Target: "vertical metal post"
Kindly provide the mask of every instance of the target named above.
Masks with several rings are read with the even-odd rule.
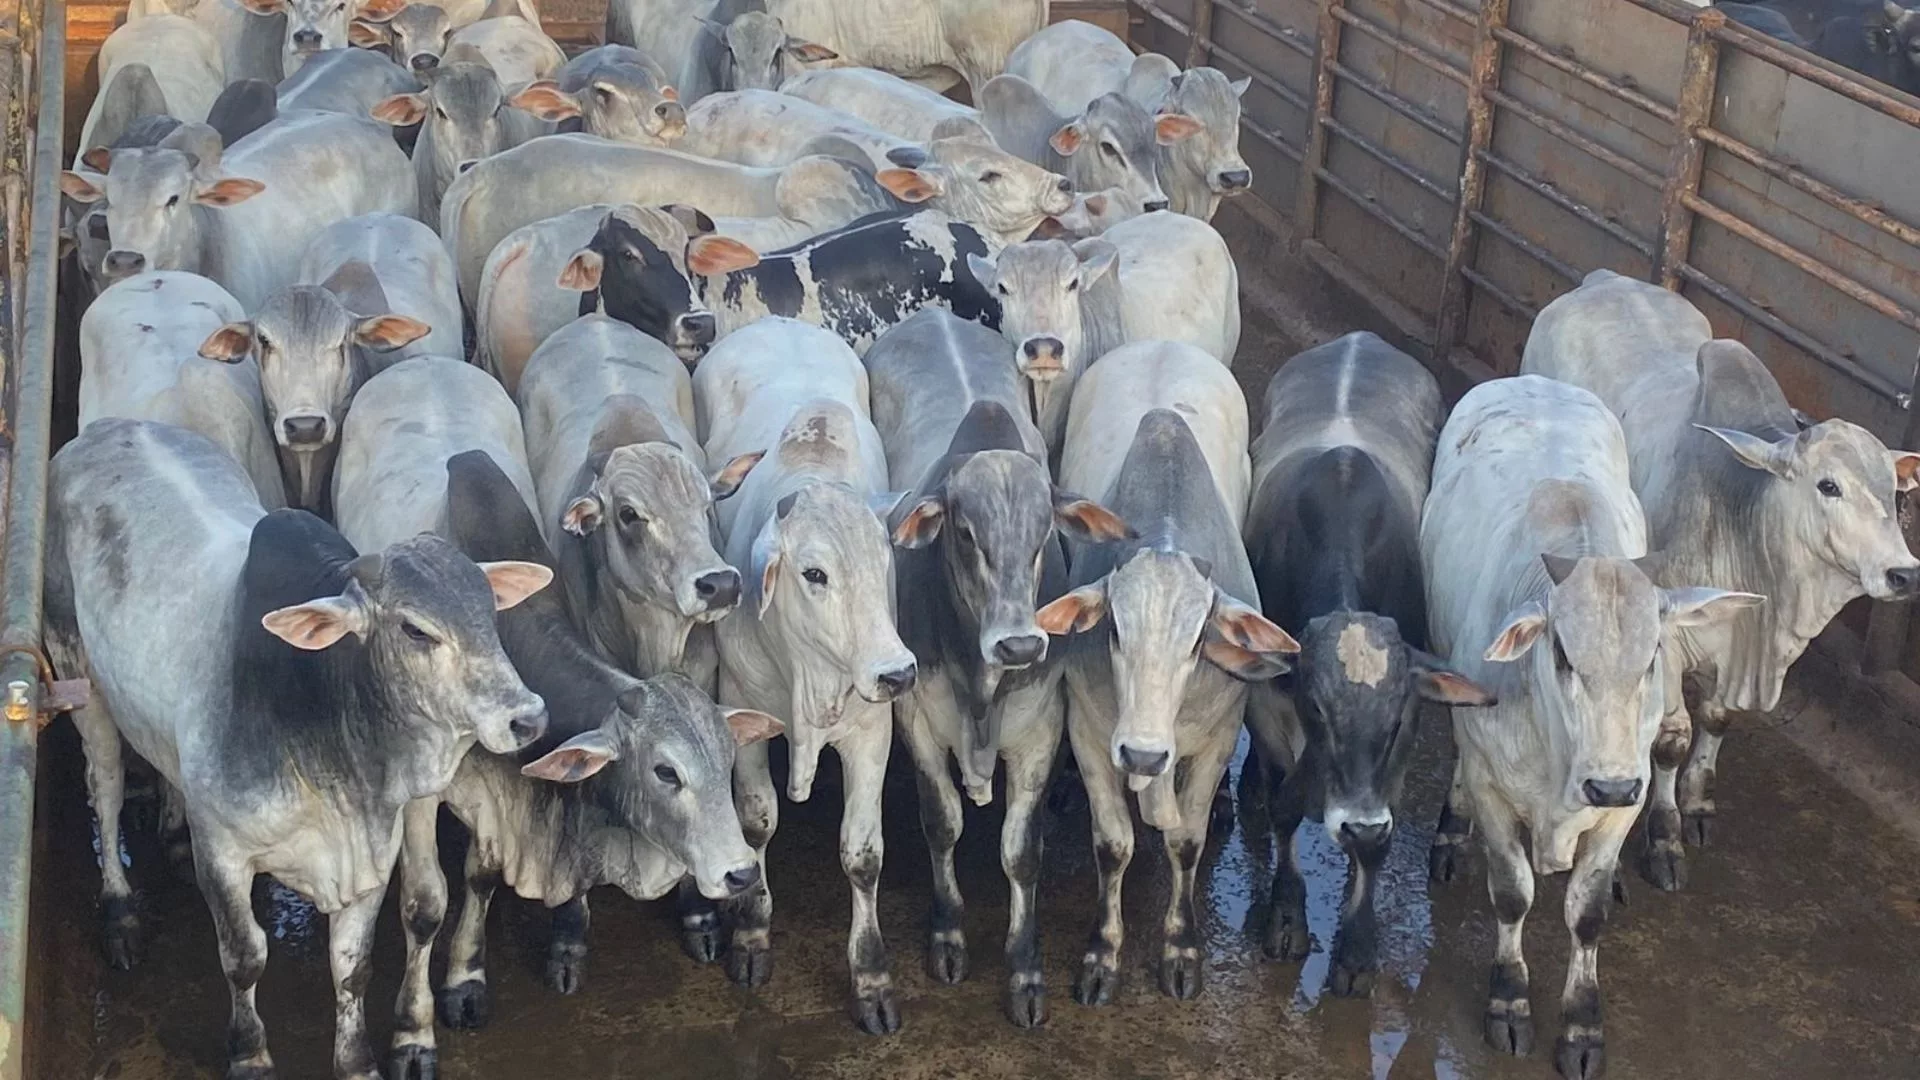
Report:
[[[1308,138],[1296,187],[1295,225],[1290,247],[1296,255],[1303,244],[1316,238],[1320,197],[1319,171],[1324,168],[1327,158],[1328,129],[1326,125],[1333,108],[1337,75],[1335,68],[1340,56],[1343,24],[1334,14],[1344,0],[1321,0],[1317,29],[1312,110],[1308,120]]]
[[[20,66],[37,73],[39,103],[30,178],[30,253],[26,280],[12,283],[24,302],[19,347],[6,368],[14,389],[10,428],[14,436],[6,506],[5,564],[0,583],[0,661],[0,687],[24,684],[23,702],[10,702],[0,721],[0,1080],[25,1080],[25,985],[29,940],[28,916],[35,795],[38,707],[42,689],[38,656],[42,616],[42,582],[55,330],[60,168],[65,100],[65,0],[44,0],[36,18],[41,36],[34,64]],[[21,30],[16,47],[24,54],[29,0],[20,0]],[[9,103],[24,114],[25,101]],[[0,342],[11,351],[14,341]]]
[[[1183,67],[1189,69],[1206,64],[1210,58],[1210,45],[1216,0],[1193,0],[1194,6],[1188,50]]]
[[[1446,363],[1452,347],[1460,336],[1469,297],[1463,270],[1472,263],[1477,233],[1472,215],[1482,209],[1487,175],[1482,155],[1490,148],[1496,111],[1490,93],[1499,87],[1502,64],[1502,47],[1495,32],[1506,27],[1511,0],[1482,0],[1475,45],[1470,62],[1467,101],[1468,125],[1462,153],[1457,202],[1437,308],[1433,353],[1435,363]]]
[[[1720,44],[1716,34],[1726,23],[1726,15],[1716,8],[1703,8],[1691,19],[1679,96],[1676,103],[1675,138],[1666,173],[1651,280],[1669,290],[1679,290],[1682,281],[1678,268],[1688,260],[1695,214],[1686,204],[1686,196],[1698,194],[1703,168],[1706,144],[1698,137],[1698,130],[1711,123],[1720,56]]]

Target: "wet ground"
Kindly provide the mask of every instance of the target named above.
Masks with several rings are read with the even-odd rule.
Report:
[[[770,855],[776,907],[774,980],[760,992],[743,991],[680,953],[670,903],[640,904],[606,890],[593,896],[592,956],[583,992],[563,998],[543,986],[547,916],[535,906],[505,897],[495,903],[491,938],[494,1024],[479,1035],[441,1031],[442,1075],[450,1080],[656,1078],[660,1080],[1294,1078],[1547,1078],[1567,948],[1559,879],[1542,883],[1527,935],[1540,1047],[1525,1061],[1495,1057],[1479,1035],[1493,927],[1477,862],[1470,880],[1428,891],[1424,857],[1447,774],[1448,734],[1428,718],[1381,888],[1383,976],[1371,1002],[1336,999],[1322,992],[1346,866],[1316,825],[1302,827],[1315,949],[1303,966],[1267,964],[1258,955],[1273,854],[1262,817],[1245,809],[1203,863],[1206,993],[1188,1004],[1161,997],[1155,975],[1167,877],[1157,837],[1143,826],[1128,886],[1124,984],[1114,1006],[1094,1011],[1073,1004],[1069,991],[1094,911],[1095,884],[1085,810],[1049,818],[1039,915],[1053,1015],[1044,1031],[1017,1032],[1000,1015],[1006,892],[997,861],[998,806],[970,812],[958,857],[972,951],[971,980],[950,988],[924,974],[928,871],[910,776],[898,754],[886,796],[888,857],[879,895],[906,1025],[890,1040],[860,1035],[845,1013],[848,893],[834,853],[840,790],[830,756],[811,804],[787,807]],[[1823,774],[1783,735],[1757,723],[1736,732],[1723,753],[1715,847],[1697,857],[1687,894],[1658,895],[1628,871],[1631,900],[1605,931],[1600,958],[1612,1076],[1619,1080],[1851,1079],[1920,1077],[1920,847]],[[97,877],[70,727],[54,728],[37,922],[39,1080],[200,1080],[222,1075],[226,997],[206,908],[191,884],[172,878],[150,842],[134,848],[150,951],[135,973],[105,971],[95,946]],[[255,897],[273,952],[258,998],[283,1080],[325,1078],[333,1019],[322,918],[265,883]],[[1317,338],[1327,307],[1250,276],[1241,373],[1254,401],[1274,360]],[[385,1039],[402,954],[397,915],[383,919],[369,1013],[376,1039]],[[1264,265],[1270,253],[1230,227],[1243,267]]]

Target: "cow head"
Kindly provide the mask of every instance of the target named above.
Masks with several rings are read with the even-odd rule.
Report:
[[[725,25],[696,15],[705,33],[719,41],[725,47],[730,78],[718,89],[731,90],[775,90],[803,65],[836,59],[839,55],[828,48],[790,36],[780,19],[761,11],[742,12]]]
[[[147,271],[164,270],[199,272],[202,263],[203,227],[200,208],[226,207],[245,201],[266,189],[259,180],[220,176],[221,143],[218,134],[204,124],[182,124],[154,147],[106,151],[108,160],[100,162],[98,150],[88,156],[95,166],[104,165],[104,183],[99,173],[62,172],[61,189],[67,199],[86,208],[105,202],[106,231],[113,243],[100,262],[107,283]]]
[[[673,87],[659,85],[648,70],[636,64],[608,63],[595,68],[590,81],[571,93],[549,79],[532,83],[513,98],[511,104],[549,122],[578,118],[584,132],[619,142],[645,146],[663,146],[680,139],[686,132],[686,114]]]
[[[423,124],[416,154],[429,153],[435,197],[440,198],[458,175],[506,147],[509,141],[503,114],[508,104],[496,74],[470,47],[462,45],[442,64],[420,73],[425,86],[421,92],[392,95],[372,107],[371,116],[399,128]]]
[[[758,264],[758,254],[737,241],[714,234],[712,219],[691,207],[671,206],[652,208],[623,206],[609,213],[585,248],[571,257],[558,282],[562,288],[598,294],[600,309],[666,344],[692,367],[716,338],[716,319],[700,300],[690,276],[722,274]],[[592,298],[583,300],[582,313],[592,312]]]
[[[1920,8],[1910,8],[1894,0],[1883,0],[1882,8],[1877,17],[1870,17],[1867,23],[1868,47],[1870,51],[1887,58],[1897,75],[1896,81],[1906,83],[1900,88],[1912,91],[1920,80]]]
[[[762,870],[743,836],[732,799],[732,767],[737,747],[778,736],[785,728],[779,720],[756,711],[718,706],[686,676],[671,672],[634,685],[616,697],[604,722],[521,768],[526,776],[560,783],[583,784],[582,800],[604,817],[605,825],[663,848],[690,875],[703,896],[713,900],[731,899],[759,885]],[[642,900],[659,896],[657,881],[619,858],[619,843],[607,856],[608,881]]]
[[[1494,696],[1404,641],[1395,620],[1375,614],[1341,611],[1314,619],[1302,630],[1292,697],[1313,754],[1324,764],[1324,827],[1335,842],[1355,852],[1382,853],[1393,829],[1392,809],[1414,744],[1419,705],[1423,700],[1458,706],[1481,706],[1493,704]]]
[[[1073,185],[1069,180],[1001,150],[977,123],[962,118],[943,121],[926,148],[897,148],[887,156],[896,167],[880,171],[875,179],[897,198],[909,203],[925,203],[995,236],[995,246],[1022,240],[1047,217],[1068,212],[1073,207]]]
[[[254,14],[265,16],[286,14],[286,30],[282,53],[283,77],[292,77],[312,55],[324,50],[346,48],[350,43],[350,26],[356,18],[378,21],[390,18],[405,5],[405,0],[256,0],[241,0],[242,6]]]
[[[1019,373],[1031,384],[1036,423],[1041,422],[1055,396],[1069,393],[1077,374],[1098,357],[1087,356],[1081,308],[1085,296],[1118,265],[1118,250],[1105,239],[1091,238],[1071,246],[1060,240],[1030,241],[1008,246],[992,259],[969,254],[968,264],[975,277],[995,295],[1001,306],[1001,332],[1014,347],[1014,361]]]
[[[1090,102],[1084,114],[1061,125],[1049,137],[1049,146],[1068,160],[1068,175],[1076,189],[1089,192],[1116,186],[1139,200],[1148,212],[1167,208],[1169,201],[1157,174],[1157,148],[1187,141],[1200,127],[1191,117],[1172,113],[1152,117],[1141,106],[1120,93],[1108,93]]]
[[[529,562],[474,563],[443,538],[426,533],[350,562],[346,588],[339,594],[272,611],[262,618],[263,628],[300,649],[326,649],[351,632],[367,652],[375,685],[383,694],[394,722],[477,736],[484,748],[497,753],[514,753],[535,741],[546,729],[546,710],[542,699],[528,690],[503,652],[495,624],[494,611],[511,608],[552,581],[550,569]]]
[[[1181,186],[1175,177],[1191,177],[1204,187],[1205,199],[1198,205],[1174,205],[1171,209],[1196,216],[1211,217],[1213,199],[1241,194],[1252,186],[1251,169],[1239,152],[1241,99],[1250,84],[1249,77],[1230,82],[1220,71],[1210,67],[1197,67],[1174,77],[1154,120],[1158,128],[1190,129],[1188,136],[1158,143],[1162,182],[1172,185],[1175,195]]]
[[[417,73],[425,72],[437,66],[445,52],[452,28],[447,11],[435,4],[412,3],[383,18],[380,11],[364,10],[349,26],[349,41],[352,46],[371,49],[384,47],[393,60]]]
[[[1138,198],[1117,187],[1097,192],[1076,195],[1072,207],[1065,213],[1044,219],[1028,239],[1064,239],[1070,241],[1098,236],[1117,225],[1144,213],[1144,208]]]
[[[1645,797],[1652,743],[1664,710],[1664,637],[1669,631],[1705,625],[1765,602],[1759,595],[1702,588],[1659,589],[1640,563],[1625,558],[1597,556],[1570,558],[1549,554],[1542,557],[1549,584],[1545,602],[1527,601],[1509,613],[1483,654],[1488,662],[1510,663],[1525,660],[1535,716],[1566,744],[1566,786],[1559,794],[1566,809],[1637,807]],[[1555,482],[1537,488],[1529,514],[1567,520],[1559,505],[1585,498],[1580,490]]]

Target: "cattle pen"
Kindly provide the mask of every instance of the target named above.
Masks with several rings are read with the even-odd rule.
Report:
[[[1475,382],[1515,373],[1533,316],[1600,267],[1676,289],[1767,363],[1796,407],[1814,418],[1848,417],[1896,448],[1920,449],[1920,103],[1697,6],[1658,0],[1055,0],[1053,17],[1095,17],[1143,49],[1247,79],[1241,143],[1254,183],[1214,221],[1239,261],[1247,328],[1236,373],[1255,402],[1276,363],[1349,329],[1370,329],[1429,364],[1453,399]],[[610,899],[597,915],[594,983],[568,999],[541,987],[526,905],[503,905],[499,994],[513,1012],[485,1034],[444,1040],[442,1076],[506,1080],[524,1077],[1521,1077],[1550,1075],[1547,1056],[1501,1061],[1479,1046],[1478,1014],[1491,932],[1480,877],[1426,894],[1424,852],[1446,783],[1444,725],[1427,723],[1407,802],[1419,827],[1396,839],[1382,915],[1385,976],[1370,1007],[1322,995],[1344,863],[1332,844],[1302,845],[1318,944],[1304,968],[1261,963],[1253,919],[1264,909],[1271,854],[1244,821],[1207,856],[1209,997],[1170,1003],[1153,991],[1147,947],[1129,943],[1126,994],[1097,1016],[1064,993],[1095,896],[1084,809],[1050,824],[1041,918],[1057,1001],[1046,1032],[1015,1032],[994,1008],[997,957],[964,988],[939,987],[919,973],[927,880],[910,780],[896,767],[887,787],[888,861],[881,905],[907,1012],[902,1034],[878,1041],[852,1031],[837,1003],[843,909],[830,806],[795,806],[783,838],[781,972],[766,991],[741,991],[678,955],[669,907]],[[1610,935],[1608,987],[1617,1077],[1914,1076],[1920,1065],[1920,635],[1911,606],[1857,602],[1798,664],[1779,715],[1746,718],[1721,799],[1740,813],[1703,858],[1690,891],[1663,897],[1626,870],[1632,900]],[[55,713],[87,692],[51,667],[39,644],[48,455],[74,425],[74,314],[61,303],[58,177],[94,88],[91,60],[124,4],[0,0],[0,359],[6,382],[0,452],[7,520],[0,620],[0,1080],[218,1076],[223,1000],[204,908],[148,849],[144,901],[160,929],[148,961],[133,973],[107,971],[94,940],[94,861],[78,741]],[[322,921],[285,894],[260,892],[278,951],[261,991],[287,1077],[320,1076],[331,1025]],[[960,849],[980,941],[1005,913],[991,827],[973,827]],[[549,30],[570,48],[599,39],[598,2],[543,4]],[[398,917],[383,917],[373,992],[380,1035],[397,976]],[[1567,956],[1557,921],[1545,905],[1535,915],[1544,988]],[[1150,928],[1165,882],[1128,897],[1133,922]],[[1909,545],[1920,550],[1920,515],[1902,508]]]

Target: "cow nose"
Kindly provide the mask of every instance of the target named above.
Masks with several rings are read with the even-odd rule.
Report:
[[[416,71],[423,71],[437,68],[439,61],[439,57],[428,53],[418,53],[411,57],[409,63],[412,69]]]
[[[994,657],[1000,664],[1011,667],[1024,667],[1038,662],[1045,654],[1047,643],[1046,638],[1036,635],[1020,635],[1001,639],[994,644]]]
[[[1638,801],[1641,791],[1641,782],[1638,778],[1606,780],[1594,778],[1583,781],[1582,792],[1590,806],[1602,808],[1616,808],[1632,806]]]
[[[885,692],[889,700],[901,697],[913,688],[917,679],[917,665],[910,664],[882,674],[877,677],[878,684]]]
[[[1029,362],[1044,359],[1058,359],[1065,349],[1059,338],[1048,336],[1029,338],[1022,345],[1022,353]]]
[[[737,603],[741,589],[740,576],[736,570],[728,568],[723,570],[705,574],[695,580],[694,586],[696,593],[710,611],[726,609]]]
[[[288,446],[317,446],[323,442],[326,432],[326,421],[325,417],[309,416],[297,416],[283,419],[282,424]]]
[[[1920,565],[1911,567],[1897,567],[1887,571],[1886,578],[1888,586],[1894,596],[1904,598],[1913,597],[1920,589]]]
[[[322,36],[318,31],[310,29],[304,29],[293,32],[292,40],[297,50],[308,51],[320,49],[322,41]]]
[[[545,732],[547,724],[547,713],[543,707],[535,710],[517,715],[510,719],[508,723],[509,732],[518,748],[525,748],[539,739]]]
[[[655,107],[654,111],[657,116],[663,120],[670,121],[678,120],[684,122],[684,107],[678,103],[664,102]]]
[[[1157,776],[1166,772],[1171,758],[1170,751],[1165,750],[1151,751],[1144,751],[1123,744],[1119,750],[1120,765],[1127,773],[1143,776]]]
[[[1065,178],[1061,178],[1056,185],[1057,190],[1063,193],[1071,194],[1073,190],[1071,181]]]
[[[1376,849],[1388,840],[1392,826],[1391,821],[1368,822],[1346,821],[1340,825],[1341,838],[1344,843],[1356,849],[1365,850]]]
[[[690,344],[709,344],[713,342],[716,328],[715,318],[711,313],[699,312],[680,316],[676,321],[682,335]]]
[[[1222,188],[1229,191],[1242,190],[1250,187],[1251,181],[1251,174],[1249,169],[1244,168],[1225,171],[1219,174],[1219,181]]]
[[[142,272],[146,263],[145,256],[141,253],[122,250],[112,250],[103,258],[103,269],[111,276],[133,275]]]
[[[1170,201],[1165,198],[1143,202],[1143,209],[1147,212],[1154,212],[1167,209],[1170,205]]]
[[[723,883],[730,895],[737,896],[746,892],[759,884],[762,874],[761,868],[756,864],[749,865],[726,872],[723,877]]]

